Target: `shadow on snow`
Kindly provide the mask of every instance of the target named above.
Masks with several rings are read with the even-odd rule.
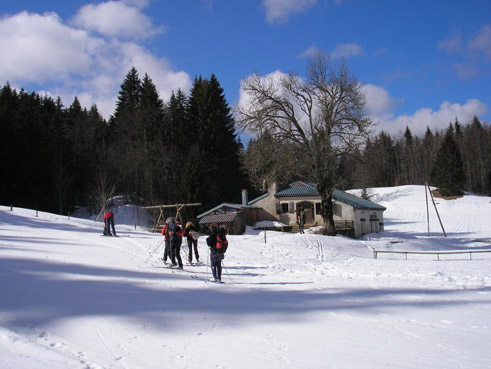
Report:
[[[424,308],[476,304],[491,304],[490,287],[468,290],[414,288],[382,289],[333,288],[318,290],[297,291],[288,289],[265,289],[243,288],[236,286],[221,286],[197,287],[198,280],[193,284],[187,272],[171,273],[152,272],[147,269],[140,271],[122,270],[73,264],[63,264],[17,258],[0,258],[0,315],[3,325],[14,328],[43,326],[47,324],[68,319],[95,316],[113,316],[145,322],[160,330],[179,330],[192,317],[215,317],[222,320],[233,319],[234,324],[246,324],[257,320],[257,316],[272,315],[279,321],[305,320],[309,312],[332,311],[342,312],[351,311],[379,312],[391,309],[414,307]],[[172,280],[178,282],[180,278],[188,280],[193,288],[179,288],[172,285]]]

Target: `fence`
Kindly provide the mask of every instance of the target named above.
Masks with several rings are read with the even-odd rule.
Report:
[[[405,254],[406,261],[408,258],[408,254],[436,255],[439,262],[440,258],[440,255],[463,254],[469,254],[469,260],[472,260],[472,253],[486,253],[491,252],[491,249],[484,249],[482,250],[466,250],[444,251],[403,251],[381,250],[373,250],[374,259],[378,259],[378,254],[382,253]]]
[[[350,230],[354,229],[354,222],[351,220],[335,220],[334,223],[336,230]]]

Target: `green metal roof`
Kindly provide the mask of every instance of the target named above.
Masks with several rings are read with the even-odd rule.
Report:
[[[345,203],[354,207],[354,208],[361,209],[385,210],[387,209],[380,205],[352,194],[336,189],[333,193],[333,199]]]
[[[315,185],[311,183],[300,181],[298,181],[288,185],[288,187],[279,191],[275,193],[275,197],[294,196],[319,196],[318,192]]]
[[[337,189],[333,193],[333,199],[347,204],[355,208],[359,209],[363,209],[386,210],[386,208],[373,202]],[[286,188],[276,192],[275,197],[309,196],[320,196],[315,185],[308,182],[298,181],[291,184]]]

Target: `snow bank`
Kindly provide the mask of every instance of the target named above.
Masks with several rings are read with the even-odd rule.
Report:
[[[374,200],[386,207],[384,234],[369,235],[360,240],[339,236],[334,237],[255,230],[250,226],[242,236],[229,236],[229,248],[224,260],[223,285],[205,283],[210,276],[208,249],[203,236],[198,241],[201,265],[186,265],[182,271],[166,268],[162,261],[162,237],[122,220],[131,218],[131,210],[116,213],[118,237],[101,237],[101,223],[85,219],[70,218],[24,209],[0,207],[0,368],[96,369],[103,368],[273,368],[371,368],[375,369],[412,368],[490,368],[491,253],[478,254],[470,261],[467,255],[452,255],[438,261],[433,255],[413,255],[407,259],[397,254],[387,254],[374,260],[372,250],[426,250],[490,249],[491,232],[487,223],[491,220],[490,198],[472,195],[451,201],[439,200],[437,206],[448,237],[444,237],[433,208],[426,217],[424,187],[403,186],[394,188],[370,189]],[[181,254],[186,261],[187,246],[183,246]]]

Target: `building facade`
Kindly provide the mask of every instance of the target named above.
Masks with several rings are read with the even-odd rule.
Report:
[[[198,216],[200,225],[205,227],[212,223],[216,223],[226,229],[229,234],[243,234],[247,225],[251,226],[260,221],[278,221],[288,226],[294,226],[297,222],[297,217],[301,215],[306,226],[324,225],[321,213],[321,198],[314,184],[302,181],[297,181],[278,191],[275,183],[269,187],[268,192],[250,201],[248,200],[247,191],[243,189],[242,196],[242,204],[234,204],[224,203]],[[386,208],[373,202],[343,191],[335,190],[333,194],[333,203],[335,227],[337,232],[354,238],[358,238],[366,234],[383,232],[384,228],[383,213]]]

